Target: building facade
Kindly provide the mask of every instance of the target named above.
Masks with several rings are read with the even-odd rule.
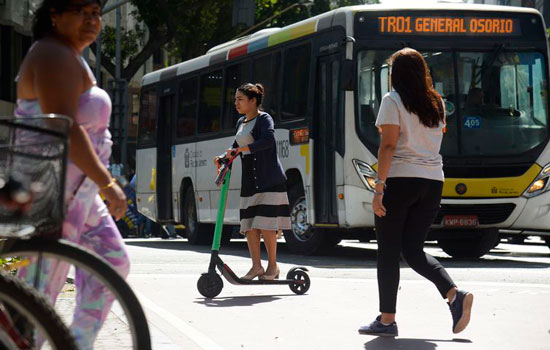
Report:
[[[16,96],[15,85],[14,81],[21,63],[31,44],[31,34],[32,12],[40,0],[0,0],[0,115],[12,115]]]
[[[530,7],[538,9],[542,13],[547,27],[550,27],[550,0],[468,0],[464,2],[471,3],[487,4],[496,5],[514,6],[523,7]]]
[[[0,115],[12,115],[17,97],[15,79],[22,61],[32,43],[32,34],[31,30],[33,13],[43,0],[0,0]],[[139,94],[141,80],[144,74],[165,66],[166,52],[160,51],[150,58],[147,61],[126,85],[126,96],[122,101],[125,105],[123,109],[126,113],[126,118],[116,116],[119,120],[111,120],[111,127],[115,143],[115,148],[113,154],[113,162],[121,162],[121,143],[125,141],[127,152],[127,173],[132,171],[134,164],[135,145],[137,130],[137,117],[139,110]],[[137,20],[133,14],[137,10],[130,2],[121,5],[121,30],[134,29],[137,24]],[[99,85],[113,95],[112,89],[114,77],[102,67],[98,81]],[[103,27],[107,26],[116,27],[116,11],[111,11],[103,15]],[[94,71],[96,71],[96,56],[89,50],[83,54]],[[116,4],[118,0],[110,0],[106,3],[106,7]],[[125,126],[121,124],[122,119],[126,121]]]

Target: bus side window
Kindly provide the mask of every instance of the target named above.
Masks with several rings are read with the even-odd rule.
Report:
[[[250,82],[249,65],[248,61],[231,66],[226,69],[225,82],[225,105],[223,121],[223,130],[234,129],[239,116],[235,108],[235,97],[236,89],[243,84]]]
[[[198,133],[201,134],[220,131],[221,122],[222,93],[223,71],[221,70],[211,72],[201,75],[200,99],[200,103],[198,121]]]
[[[304,118],[307,110],[310,65],[311,45],[309,43],[291,48],[286,50],[284,56],[284,66],[283,64],[284,73],[282,95],[282,100],[281,119],[282,121],[300,118]]]
[[[194,77],[181,81],[179,91],[179,103],[178,114],[176,124],[176,137],[180,138],[192,136],[195,134],[196,124],[197,98],[198,78]]]
[[[259,57],[254,60],[253,65],[253,82],[263,84],[265,91],[265,97],[262,106],[267,113],[269,113],[276,121],[278,114],[278,90],[277,86],[280,61],[280,54],[278,51],[277,53]]]
[[[155,146],[156,142],[157,104],[156,89],[151,89],[149,90],[142,91],[139,115],[138,136],[138,147],[150,147]]]

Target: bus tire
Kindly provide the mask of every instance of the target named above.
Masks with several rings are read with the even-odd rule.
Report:
[[[208,239],[210,235],[204,234],[206,230],[205,225],[198,222],[195,198],[194,193],[192,186],[187,186],[184,191],[182,211],[181,216],[183,219],[183,223],[185,227],[185,235],[187,238],[189,243],[193,245],[204,245],[209,243]]]
[[[325,230],[318,228],[313,228],[307,221],[307,205],[303,188],[299,185],[294,185],[288,192],[290,207],[291,223],[292,227],[290,230],[284,230],[284,235],[287,246],[292,253],[304,255],[311,255],[325,252],[339,243],[341,239],[338,232]]]
[[[442,250],[449,255],[455,258],[479,258],[488,253],[491,249],[495,247],[499,240],[499,233],[497,229],[486,229],[484,230],[477,230],[470,235],[465,237],[454,237],[450,238],[446,237],[441,237],[437,240]]]

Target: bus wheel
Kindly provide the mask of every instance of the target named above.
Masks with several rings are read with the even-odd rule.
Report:
[[[196,204],[194,196],[194,192],[192,186],[188,186],[184,191],[182,213],[183,222],[185,227],[185,234],[187,238],[189,243],[193,245],[197,245],[208,244],[208,236],[200,233],[205,228],[198,222],[197,215]]]
[[[309,255],[322,252],[338,244],[341,239],[338,233],[334,231],[328,231],[317,228],[313,228],[307,221],[307,204],[305,196],[301,187],[294,186],[289,192],[290,211],[291,221],[291,230],[285,230],[284,233],[286,244],[290,251],[297,254]]]
[[[444,252],[453,257],[458,258],[478,258],[484,255],[494,248],[499,239],[499,234],[498,229],[487,229],[483,230],[478,230],[470,233],[464,232],[465,235],[470,234],[469,236],[461,237],[454,237],[450,238],[444,237],[438,238],[439,245]]]

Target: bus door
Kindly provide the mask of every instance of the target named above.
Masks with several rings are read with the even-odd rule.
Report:
[[[159,104],[159,109],[157,125],[157,159],[156,182],[157,214],[157,219],[159,222],[172,220],[172,195],[171,191],[172,181],[172,147],[173,133],[172,122],[175,111],[175,89],[166,88],[160,87],[164,94],[160,93]]]
[[[313,120],[314,128],[314,184],[315,222],[319,224],[338,224],[338,219],[336,192],[335,156],[337,140],[337,123],[340,109],[339,100],[340,88],[339,83],[341,54],[333,54],[319,57],[317,66],[316,89],[316,109]]]

